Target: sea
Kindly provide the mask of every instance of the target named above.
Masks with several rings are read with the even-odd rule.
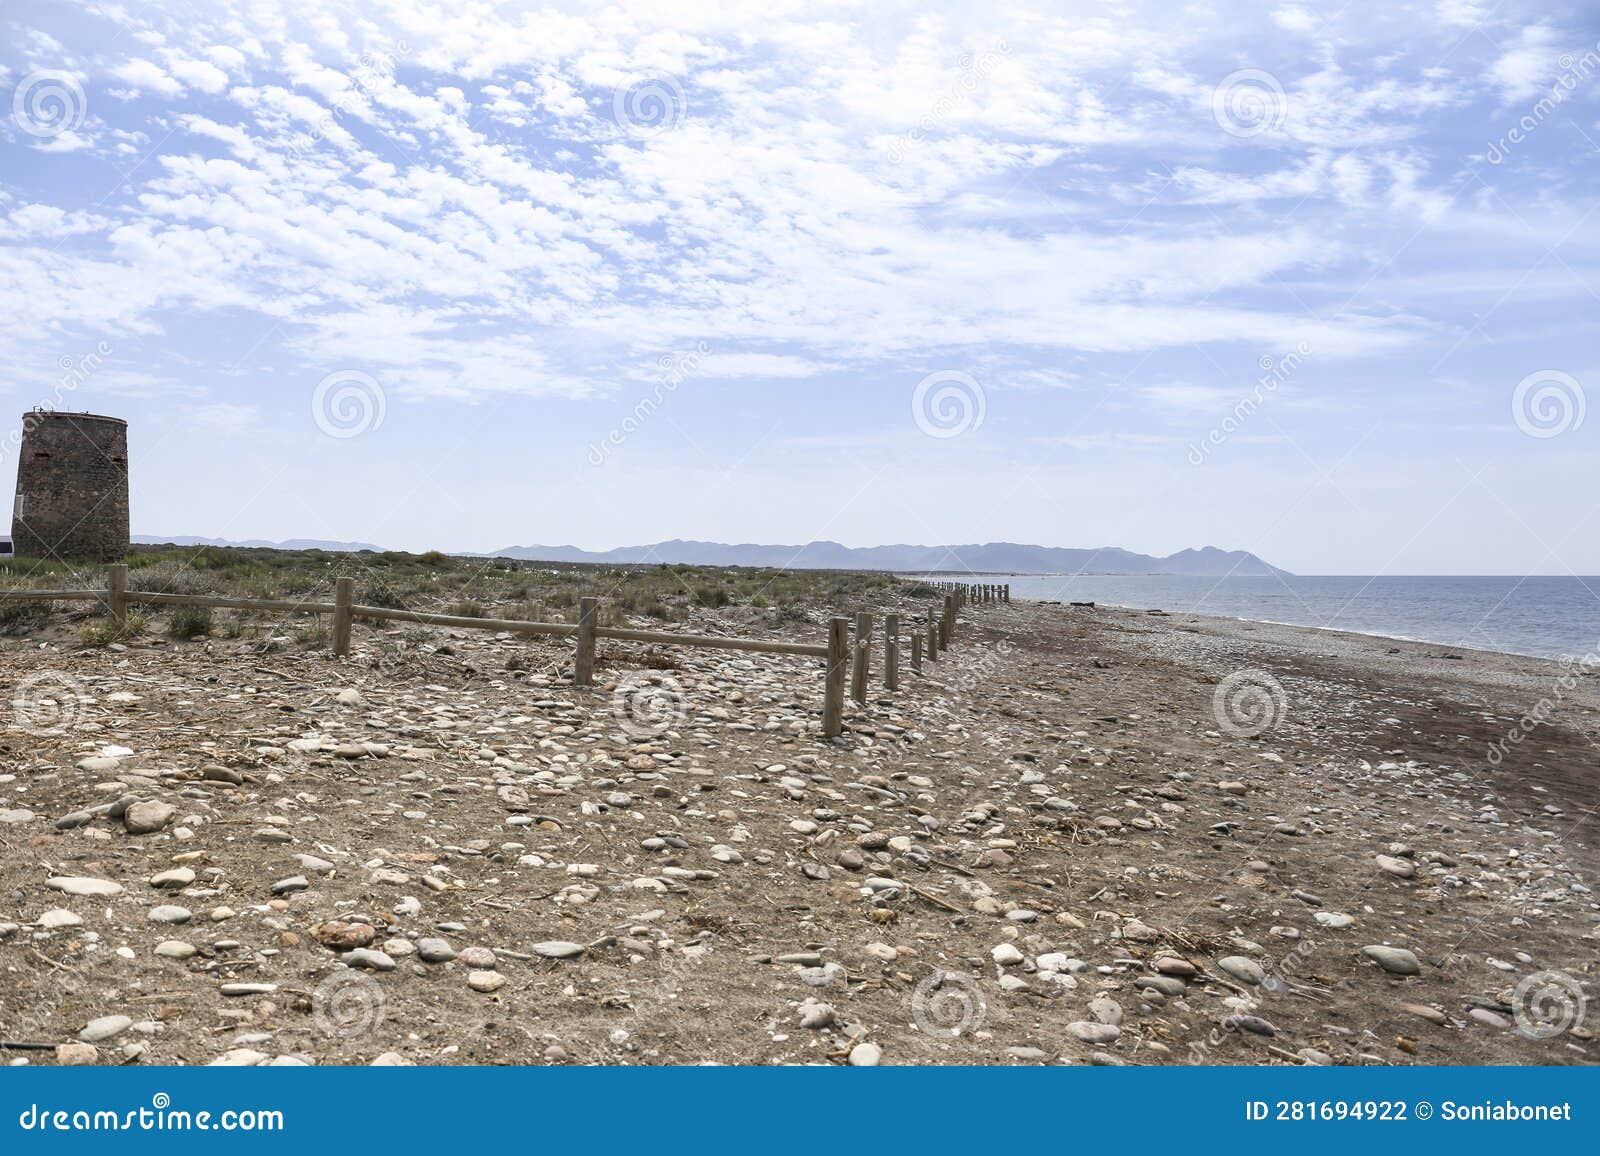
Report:
[[[1010,583],[1013,599],[1079,601],[1140,609],[1158,609],[1346,631],[1474,649],[1553,658],[1576,658],[1600,653],[1600,577],[1461,577],[1383,576],[1203,577],[1159,575],[976,575],[951,573],[931,576],[951,581]]]

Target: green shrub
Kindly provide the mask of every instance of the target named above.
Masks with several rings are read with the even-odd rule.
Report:
[[[454,604],[450,611],[452,615],[457,617],[478,618],[486,617],[485,608],[478,602],[470,599],[460,601]]]
[[[116,642],[122,642],[142,634],[146,630],[147,623],[143,616],[136,613],[128,613],[120,629],[110,617],[97,618],[84,623],[78,629],[79,637],[84,644],[93,647],[104,647]]]
[[[190,606],[178,606],[173,612],[167,626],[167,634],[175,639],[192,639],[209,635],[213,626],[213,616],[212,607],[192,605]]]
[[[727,591],[724,587],[703,584],[694,588],[695,599],[702,605],[713,608],[726,607],[731,602]]]
[[[359,604],[380,608],[397,609],[406,609],[405,600],[391,586],[373,579],[364,586],[357,599]]]

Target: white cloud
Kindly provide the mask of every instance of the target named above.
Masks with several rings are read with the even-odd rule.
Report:
[[[1527,100],[1548,89],[1557,74],[1558,38],[1552,27],[1542,23],[1522,28],[1510,47],[1489,66],[1489,80],[1497,87],[1504,102],[1509,103]]]
[[[802,379],[817,376],[837,369],[838,365],[795,356],[760,353],[726,353],[713,351],[696,365],[693,371],[694,375],[716,378],[779,378]]]
[[[182,407],[181,412],[187,425],[197,429],[227,436],[238,436],[260,428],[262,424],[262,416],[259,407],[254,405],[222,402],[207,403]]]
[[[1298,5],[1286,5],[1277,9],[1271,14],[1275,24],[1286,31],[1303,34],[1314,32],[1319,28],[1321,21],[1305,8]]]
[[[132,97],[148,92],[167,98],[175,98],[184,94],[184,86],[152,61],[144,58],[134,58],[112,70],[112,75],[130,86]]]
[[[228,75],[224,70],[207,61],[188,59],[176,56],[167,56],[167,67],[177,82],[205,93],[212,94],[220,93],[228,85]]]

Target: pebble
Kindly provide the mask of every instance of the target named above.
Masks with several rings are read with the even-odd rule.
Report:
[[[271,888],[272,893],[277,895],[293,893],[307,890],[310,885],[305,876],[292,876],[275,882]]]
[[[132,803],[123,813],[122,820],[125,830],[131,835],[141,835],[155,833],[165,828],[171,821],[177,809],[170,803],[150,801]]]
[[[1068,1032],[1081,1041],[1092,1044],[1108,1044],[1115,1041],[1120,1035],[1120,1028],[1115,1024],[1085,1021],[1079,1021],[1066,1024]]]
[[[556,959],[569,959],[582,955],[585,949],[582,945],[567,941],[544,941],[533,945],[532,949],[535,954],[543,958]]]
[[[882,1059],[882,1050],[876,1045],[869,1042],[863,1042],[854,1046],[848,1055],[848,1062],[850,1066],[879,1066]]]
[[[1141,989],[1155,991],[1167,997],[1175,997],[1184,994],[1187,990],[1187,986],[1182,980],[1172,976],[1139,976],[1134,981],[1135,986]]]
[[[485,993],[491,993],[503,987],[507,981],[504,975],[496,971],[480,970],[474,970],[469,972],[467,979],[468,987],[475,991]]]
[[[1096,1020],[1103,1024],[1114,1026],[1118,1026],[1123,1022],[1124,1014],[1122,1007],[1114,1000],[1108,997],[1102,996],[1091,1000],[1089,1004],[1089,1010]]]
[[[1318,924],[1333,929],[1346,929],[1355,923],[1355,918],[1342,912],[1319,911],[1313,915]]]
[[[154,954],[162,957],[180,960],[190,958],[198,952],[195,946],[184,941],[172,940],[167,940],[160,943],[155,947]]]
[[[46,885],[55,890],[78,896],[101,897],[114,897],[122,894],[124,889],[121,884],[111,881],[87,877],[63,877],[48,878]]]
[[[97,1064],[99,1060],[99,1050],[91,1043],[66,1043],[57,1046],[55,1053],[57,1063],[62,1066],[84,1066]]]
[[[1404,976],[1415,976],[1421,973],[1420,963],[1416,955],[1409,950],[1382,945],[1369,945],[1362,948],[1362,952],[1389,973]]]
[[[441,938],[426,937],[418,940],[416,945],[418,956],[422,961],[430,963],[443,963],[455,960],[458,954],[448,941]]]
[[[1397,858],[1386,855],[1379,855],[1374,858],[1377,866],[1386,873],[1402,878],[1412,878],[1415,874],[1415,864],[1408,860]]]
[[[393,958],[383,951],[367,948],[357,948],[343,953],[340,958],[350,968],[369,968],[376,971],[385,972],[394,970],[396,964]]]
[[[335,951],[345,952],[370,945],[375,937],[375,930],[370,924],[335,920],[318,925],[312,931],[313,937],[323,946]]]
[[[262,1066],[270,1059],[265,1053],[248,1048],[235,1048],[225,1052],[210,1062],[209,1066]]]
[[[818,1030],[831,1026],[835,1022],[836,1014],[833,1005],[808,999],[800,1005],[801,1024],[803,1028]]]
[[[459,960],[469,968],[483,970],[491,970],[496,967],[498,960],[493,950],[487,947],[479,946],[470,946],[459,951]]]
[[[83,922],[82,918],[74,912],[64,909],[52,909],[41,914],[36,922],[38,927],[48,930],[53,930],[68,927],[81,926]]]
[[[1227,1022],[1232,1024],[1237,1029],[1254,1034],[1270,1037],[1277,1035],[1275,1026],[1268,1021],[1260,1017],[1248,1014],[1239,1014],[1230,1017]]]
[[[1025,957],[1021,951],[1013,944],[1004,943],[992,948],[991,955],[995,962],[1003,966],[1014,965],[1022,963]]]
[[[177,867],[157,873],[150,878],[149,882],[152,887],[180,889],[194,883],[196,876],[192,869],[185,867]]]
[[[1240,956],[1230,956],[1218,960],[1218,967],[1242,982],[1258,986],[1266,979],[1266,973],[1260,964],[1246,957]]]
[[[150,922],[169,924],[177,924],[189,922],[193,916],[191,911],[187,908],[175,905],[160,905],[150,910],[147,917]]]
[[[133,1026],[133,1019],[125,1015],[111,1015],[98,1018],[89,1022],[79,1033],[79,1040],[89,1043],[99,1043],[116,1037]]]
[[[1442,1025],[1446,1023],[1448,1018],[1444,1012],[1430,1006],[1412,1003],[1403,1003],[1399,1005],[1399,1011],[1421,1018],[1437,1025]]]

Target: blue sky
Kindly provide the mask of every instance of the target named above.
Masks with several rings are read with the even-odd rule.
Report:
[[[883,3],[594,7],[480,2],[1,4],[0,7],[0,371],[8,478],[22,411],[39,404],[117,414],[130,420],[135,533],[361,539],[401,548],[489,549],[529,541],[604,547],[668,538],[851,543],[1014,540],[1164,553],[1197,544],[1246,548],[1299,573],[1600,573],[1600,416],[1584,412],[1600,378],[1600,11],[1577,4],[1164,4],[955,6]]]

